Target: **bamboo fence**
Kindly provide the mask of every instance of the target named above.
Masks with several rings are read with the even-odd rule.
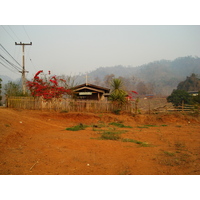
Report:
[[[12,108],[22,109],[39,110],[59,111],[78,112],[112,112],[120,108],[118,107],[111,102],[109,101],[105,101],[85,100],[75,100],[69,99],[57,98],[50,100],[46,100],[42,98],[26,97],[9,97],[7,100],[7,107]],[[129,103],[124,105],[119,109],[122,111],[127,112],[131,112],[131,113],[135,112],[135,103],[133,102],[127,102]]]
[[[175,108],[172,104],[167,102],[165,98],[159,99],[150,99],[146,100],[140,99],[138,103],[135,101],[130,101],[124,105],[120,108],[114,104],[110,101],[106,101],[84,100],[75,100],[71,99],[57,98],[50,100],[46,100],[42,98],[26,97],[9,97],[7,100],[7,107],[11,108],[24,109],[34,110],[55,111],[78,112],[91,112],[95,113],[102,112],[113,112],[119,110],[123,112],[132,113],[136,114],[139,113],[148,113],[173,112],[192,112],[196,110],[194,106],[184,105]]]

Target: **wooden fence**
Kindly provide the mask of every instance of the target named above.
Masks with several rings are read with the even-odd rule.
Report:
[[[7,100],[7,107],[12,108],[24,109],[37,110],[62,111],[75,112],[95,112],[93,113],[102,112],[110,112],[117,111],[119,108],[110,101],[80,100],[65,99],[61,98],[60,99],[44,100],[43,98],[25,97],[9,97]],[[137,105],[135,101],[130,101],[125,105],[121,109],[121,111],[131,113],[147,113],[152,114],[150,113],[171,112],[176,112],[180,111],[185,112],[192,112],[197,110],[193,106],[183,105],[180,107],[174,108],[172,104],[167,102],[166,98],[156,98],[154,99],[140,99]]]
[[[78,100],[66,99],[59,98],[61,99],[44,100],[43,98],[25,97],[9,97],[7,101],[7,107],[12,108],[24,109],[37,110],[61,111],[76,112],[111,112],[115,111],[119,108],[111,102],[109,101],[82,100]],[[121,110],[125,112],[131,112],[131,113],[135,112],[135,103],[133,102],[129,102],[129,103],[123,106]]]

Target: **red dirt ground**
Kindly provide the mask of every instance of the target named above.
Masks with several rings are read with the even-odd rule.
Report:
[[[141,115],[133,116],[124,114],[120,115],[109,114],[77,113],[63,113],[23,110],[17,110],[5,108],[0,108],[0,174],[3,175],[102,175],[200,175],[200,119],[191,115],[175,114]],[[121,138],[127,138],[149,143],[150,146],[145,147],[135,143],[110,140],[99,140],[101,130],[96,132],[93,125],[98,126],[96,129],[118,130],[126,130],[127,132],[121,134]],[[91,125],[84,130],[76,131],[65,130],[66,128],[81,124]],[[127,126],[132,126],[132,128],[120,128],[109,125],[112,122],[120,122]],[[103,123],[105,127],[100,127]],[[152,126],[143,126],[145,125],[154,125]]]

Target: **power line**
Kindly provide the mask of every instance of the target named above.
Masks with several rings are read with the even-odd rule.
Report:
[[[0,54],[0,57],[3,59],[9,64],[13,67],[18,71],[21,70],[20,68],[9,61],[4,57]]]
[[[7,66],[1,62],[0,63],[0,64],[7,68],[8,70],[12,71],[12,72],[17,74],[17,72],[11,69]]]
[[[26,34],[30,41],[31,41],[31,40],[26,30],[24,24],[23,26],[24,30]]]
[[[8,26],[9,28],[13,33],[20,42],[20,39],[19,38],[11,28],[12,27]]]
[[[14,41],[15,41],[11,35],[9,33],[3,26],[4,25],[1,26],[12,39]]]
[[[21,67],[22,67],[12,56],[5,48],[5,46],[4,48],[2,44],[0,44],[0,45],[4,50],[5,51],[6,51],[9,56]]]

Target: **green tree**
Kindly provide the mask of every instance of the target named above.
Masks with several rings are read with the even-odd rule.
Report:
[[[200,104],[200,91],[199,91],[197,96],[194,96],[193,99],[193,103],[196,104]]]
[[[5,93],[6,97],[15,96],[24,96],[20,85],[15,83],[11,81],[4,85]]]
[[[123,89],[123,83],[121,79],[117,78],[113,78],[111,82],[111,93],[109,99],[110,100],[115,104],[117,109],[121,109],[124,104],[127,103],[127,97],[126,99],[127,94]]]
[[[173,90],[172,94],[171,95],[167,97],[167,101],[172,103],[175,106],[180,106],[183,104],[181,103],[187,104],[191,104],[192,102],[192,98],[190,94],[184,90]]]

